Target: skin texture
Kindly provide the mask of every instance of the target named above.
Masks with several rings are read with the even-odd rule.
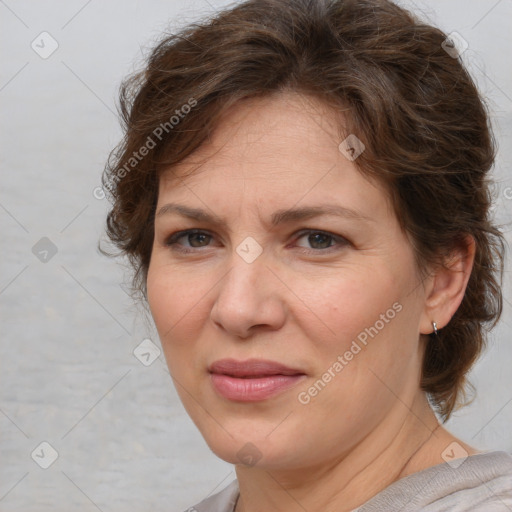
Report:
[[[432,320],[441,328],[447,324],[462,300],[473,262],[474,245],[471,239],[465,249],[453,254],[450,270],[431,269],[427,277],[421,279],[410,242],[400,228],[384,188],[364,177],[338,149],[340,141],[332,111],[318,100],[293,93],[281,93],[261,99],[246,100],[230,108],[208,142],[178,166],[163,173],[160,182],[153,251],[147,279],[148,299],[171,375],[186,409],[215,455],[235,465],[241,492],[236,511],[344,511],[357,507],[397,479],[444,461],[442,453],[454,440],[470,455],[478,452],[441,428],[419,385],[425,336],[433,331]],[[249,403],[230,401],[215,393],[207,366],[222,358],[265,358],[302,370],[307,376],[293,388],[267,400]],[[306,405],[297,400],[300,392],[307,391],[349,348],[358,335],[378,321],[395,303],[402,307]],[[327,215],[270,226],[271,214],[283,208],[336,204],[359,212],[365,219]],[[226,224],[189,219],[175,213],[157,213],[170,202],[207,211],[224,219]],[[235,250],[249,236],[264,250],[249,264]],[[207,236],[185,235],[172,245],[165,245],[171,234],[188,229],[199,229]],[[240,454],[252,450],[257,464],[243,464]]]

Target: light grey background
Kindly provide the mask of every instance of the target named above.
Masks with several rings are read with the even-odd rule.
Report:
[[[2,332],[0,350],[1,379],[0,392],[0,511],[181,511],[221,488],[235,477],[232,466],[214,457],[180,404],[162,355],[147,367],[132,353],[145,337],[160,346],[154,331],[123,290],[123,267],[97,253],[96,244],[102,234],[107,203],[94,195],[106,157],[121,135],[115,108],[119,80],[142,64],[142,56],[164,29],[172,30],[228,4],[219,0],[70,1],[0,0],[0,38],[2,49],[0,80],[2,183],[0,193],[0,219],[2,234],[0,289]],[[401,1],[447,32],[458,31],[470,44],[463,57],[489,101],[501,150],[496,169],[496,218],[505,225],[508,240],[512,210],[511,139],[512,125],[512,81],[510,61],[512,46],[512,0],[462,0],[408,1]],[[506,300],[503,319],[493,334],[491,345],[470,376],[479,393],[476,400],[447,423],[452,432],[481,450],[512,450],[512,346],[510,338],[511,304]],[[58,49],[44,60],[30,47],[33,40],[41,52],[51,49],[52,40],[39,35],[46,30],[58,44]],[[48,442],[59,456],[47,470],[37,465],[50,462],[51,449],[39,443]],[[54,256],[46,246],[33,246],[44,237],[48,237],[58,250]],[[510,272],[505,273],[505,297],[510,297]]]

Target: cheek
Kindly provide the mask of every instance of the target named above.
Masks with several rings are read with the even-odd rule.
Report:
[[[163,343],[162,335],[167,331],[172,328],[173,323],[172,312],[175,311],[176,300],[174,294],[170,293],[172,282],[166,278],[152,265],[149,266],[147,278],[147,295],[149,307],[154,321],[160,336]]]
[[[310,282],[303,282],[305,302],[317,316],[306,310],[297,317],[302,319],[300,327],[309,343],[314,345],[314,352],[316,356],[315,377],[309,384],[323,391],[324,383],[327,391],[317,393],[316,389],[300,389],[308,396],[302,395],[305,400],[310,396],[320,409],[330,410],[334,404],[354,416],[363,417],[369,413],[367,406],[370,402],[376,411],[388,406],[396,399],[388,389],[401,389],[405,382],[414,383],[420,364],[416,342],[419,300],[415,299],[409,288],[414,276],[404,264],[400,273],[389,266],[375,264],[365,269],[332,275],[313,287]],[[344,412],[339,421],[345,421]]]
[[[147,288],[148,302],[160,339],[169,372],[172,377],[176,391],[189,416],[208,441],[216,430],[216,426],[211,424],[211,418],[205,412],[205,406],[211,402],[212,398],[208,385],[209,380],[204,368],[208,348],[205,344],[205,337],[201,335],[211,310],[210,295],[214,282],[206,276],[194,271],[194,276],[165,264],[160,266],[155,265],[148,270]],[[208,410],[214,406],[208,405]],[[223,439],[221,431],[219,438]]]
[[[197,341],[200,337],[199,333],[208,315],[208,294],[212,286],[206,279],[196,278],[192,279],[188,277],[186,273],[180,272],[170,266],[159,266],[155,265],[148,270],[147,287],[148,303],[167,359],[171,353],[176,356],[173,360],[177,361],[180,352],[189,352],[194,350]]]
[[[378,322],[381,328],[380,314],[384,314],[386,319],[394,316],[393,304],[400,300],[400,286],[388,269],[383,268],[379,271],[366,269],[356,271],[345,272],[341,268],[337,275],[325,276],[324,280],[304,281],[300,297],[305,307],[304,312],[297,318],[303,318],[302,329],[308,333],[310,339],[315,340],[322,334],[322,342],[327,349],[345,350],[358,335]]]

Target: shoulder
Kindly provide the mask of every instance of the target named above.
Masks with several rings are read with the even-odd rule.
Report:
[[[458,459],[428,468],[396,481],[357,509],[357,512],[372,512],[382,510],[401,510],[404,506],[409,511],[441,512],[445,511],[456,512],[476,511],[487,512],[504,512],[512,510],[512,455],[502,451],[475,454],[463,459]]]
[[[199,503],[183,512],[233,512],[239,495],[239,489],[237,480],[236,479],[221,491],[203,500]]]

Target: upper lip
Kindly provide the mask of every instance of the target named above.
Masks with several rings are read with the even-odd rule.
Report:
[[[260,377],[275,375],[301,375],[305,372],[292,368],[288,367],[280,363],[268,360],[258,359],[251,359],[243,361],[239,361],[234,359],[222,359],[211,364],[209,368],[210,373],[221,374],[236,377]]]

